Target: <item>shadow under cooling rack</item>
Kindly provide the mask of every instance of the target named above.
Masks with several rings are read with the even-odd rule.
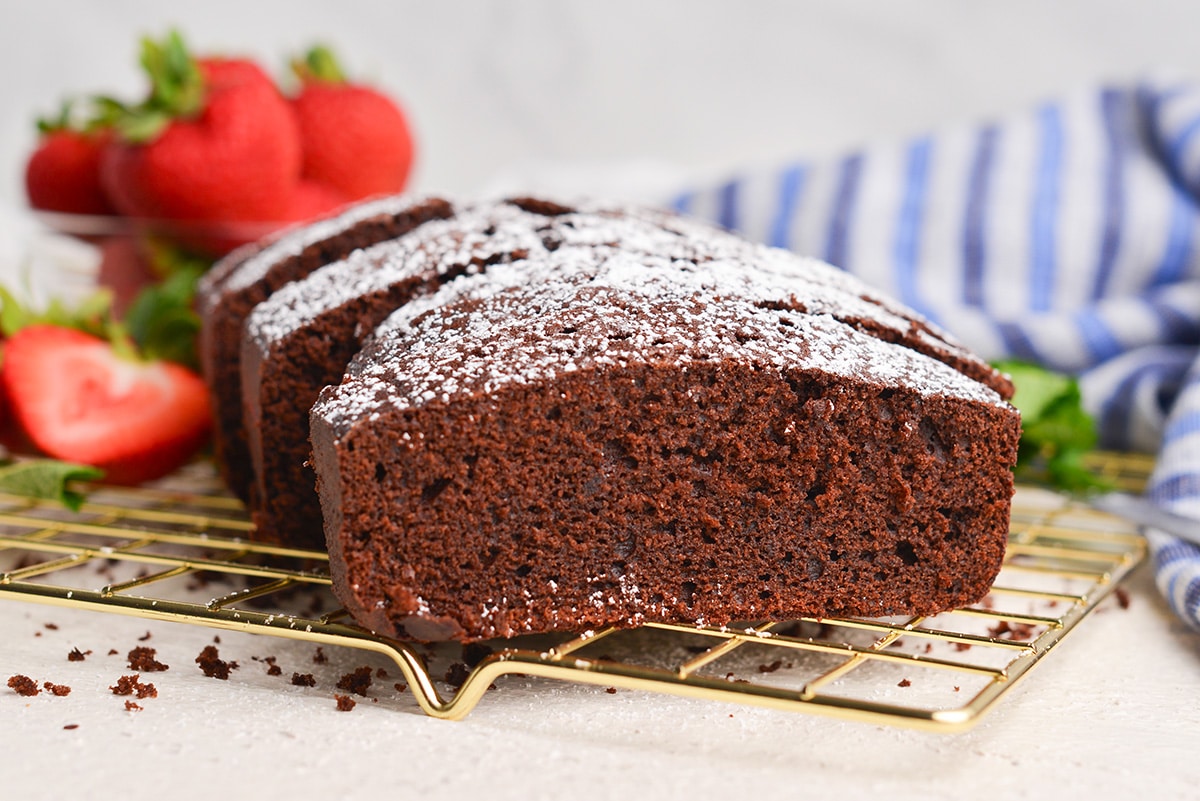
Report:
[[[383,654],[396,662],[423,711],[440,718],[465,717],[499,676],[517,674],[830,715],[842,718],[948,732],[968,729],[1095,607],[1144,556],[1144,542],[1133,526],[1045,490],[1020,486],[1014,501],[1009,546],[1002,571],[990,594],[979,604],[930,617],[882,619],[807,619],[713,627],[652,623],[636,628],[491,642],[458,689],[443,693],[421,653],[408,643],[379,637],[353,624],[329,592],[328,555],[243,541],[252,527],[239,504],[224,494],[207,465],[195,465],[152,489],[95,488],[79,513],[22,497],[0,495],[0,596],[45,603],[357,648]],[[1124,489],[1143,483],[1150,463],[1136,457],[1105,455],[1093,467]]]

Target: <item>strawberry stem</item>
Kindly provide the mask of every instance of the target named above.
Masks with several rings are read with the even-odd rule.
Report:
[[[315,82],[334,83],[346,83],[346,77],[337,58],[331,49],[323,45],[316,45],[310,49],[303,60],[297,59],[292,61],[292,70],[303,83]]]
[[[97,103],[125,141],[143,144],[156,139],[173,119],[192,117],[200,113],[204,106],[206,86],[202,71],[178,31],[171,31],[161,43],[147,37],[142,40],[141,64],[151,80],[151,91],[146,100],[137,105],[127,105],[108,97],[96,98]]]
[[[75,128],[73,122],[74,118],[72,101],[68,99],[63,101],[56,117],[39,117],[36,123],[39,133],[46,134],[64,130],[71,130]]]
[[[86,101],[92,108],[81,111],[75,98],[64,99],[56,115],[39,117],[35,122],[39,134],[46,135],[62,131],[68,131],[87,135],[99,132],[110,126],[109,105],[110,99],[101,97],[91,97]]]

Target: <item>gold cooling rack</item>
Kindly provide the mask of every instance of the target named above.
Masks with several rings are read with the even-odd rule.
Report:
[[[323,599],[331,599],[325,554],[250,543],[241,539],[251,528],[239,504],[222,493],[207,465],[196,465],[153,489],[94,488],[79,513],[20,497],[0,495],[0,596],[374,651],[395,660],[424,713],[441,718],[463,718],[499,677],[512,674],[733,702],[946,732],[968,729],[1102,601],[1144,556],[1144,542],[1132,526],[1043,490],[1023,487],[1016,493],[1006,563],[990,595],[980,604],[931,617],[887,619],[810,619],[715,628],[665,624],[496,642],[472,649],[474,665],[456,688],[430,668],[430,650],[377,636],[352,624],[344,610],[321,613]],[[1093,466],[1123,488],[1140,487],[1150,467],[1146,459],[1102,454]]]

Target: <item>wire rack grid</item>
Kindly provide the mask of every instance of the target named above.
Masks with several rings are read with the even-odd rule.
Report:
[[[1091,612],[1144,557],[1145,543],[1133,526],[1044,490],[1020,486],[1014,500],[1009,547],[999,579],[982,603],[935,616],[882,619],[800,619],[719,627],[650,623],[639,628],[541,636],[474,646],[473,667],[454,683],[440,681],[417,645],[381,637],[353,624],[344,609],[321,613],[322,598],[330,599],[327,554],[255,543],[244,538],[253,530],[239,503],[222,493],[210,468],[200,464],[156,488],[122,489],[96,487],[78,514],[45,502],[0,494],[0,597],[351,647],[381,654],[396,662],[422,711],[434,717],[456,719],[466,715],[501,676],[522,675],[754,705],[944,732],[969,729]],[[1133,489],[1145,481],[1149,460],[1108,454],[1095,459],[1093,467],[1120,488]],[[197,593],[220,591],[209,600],[197,600]]]

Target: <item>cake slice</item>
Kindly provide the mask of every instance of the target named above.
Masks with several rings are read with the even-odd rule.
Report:
[[[244,322],[255,306],[283,286],[331,262],[344,258],[355,250],[403,235],[427,221],[449,217],[454,211],[448,202],[439,198],[390,197],[358,205],[337,216],[285,232],[270,241],[238,249],[212,268],[198,286],[196,304],[202,323],[198,346],[201,366],[212,396],[214,423],[214,446],[220,471],[230,490],[247,501],[253,482],[242,412],[239,363]]]
[[[323,389],[311,415],[312,447],[336,593],[359,623],[389,636],[427,640],[486,638],[667,620],[712,624],[813,615],[931,614],[982,598],[1001,565],[1005,544],[1020,419],[1003,398],[1008,382],[939,332],[834,268],[754,246],[727,247],[713,235],[715,255],[688,260],[624,251],[622,247],[558,248],[519,268],[508,264],[449,282],[433,296],[409,302],[384,321],[352,361],[341,384]]]

